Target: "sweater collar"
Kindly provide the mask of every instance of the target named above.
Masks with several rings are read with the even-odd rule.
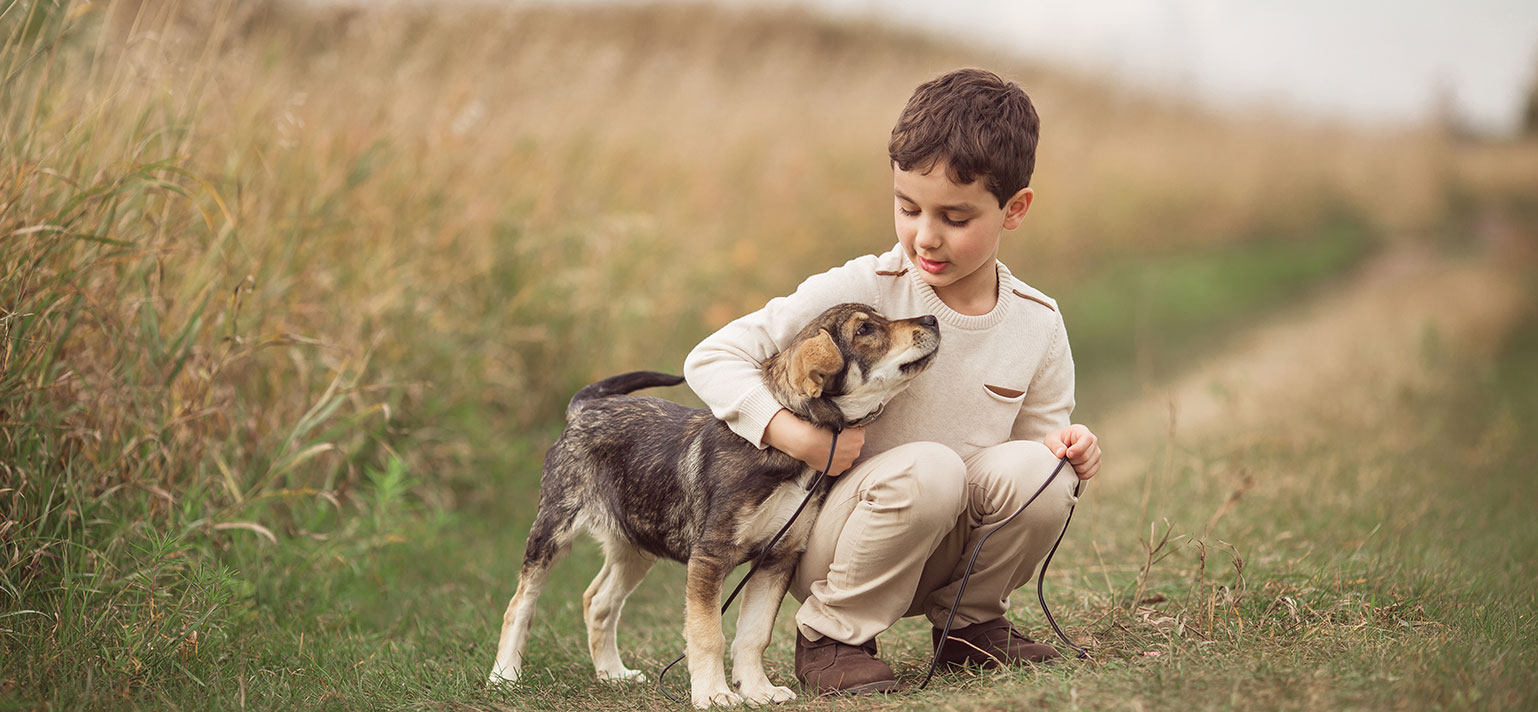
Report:
[[[994,266],[997,271],[997,288],[996,303],[990,312],[980,315],[967,315],[956,311],[945,304],[931,286],[922,280],[918,266],[912,264],[900,244],[895,249],[902,257],[907,278],[925,306],[940,321],[961,329],[978,330],[990,328],[999,324],[1006,318],[1012,300],[1006,299],[1011,293],[1012,275],[1002,263],[995,259]]]

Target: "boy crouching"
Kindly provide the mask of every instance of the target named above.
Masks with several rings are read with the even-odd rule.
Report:
[[[1101,452],[1093,432],[1068,420],[1074,405],[1074,368],[1066,331],[1055,301],[1018,278],[996,258],[1003,233],[1021,225],[1033,200],[1030,180],[1040,121],[1021,88],[983,70],[957,70],[917,87],[894,128],[889,142],[897,244],[882,255],[867,255],[808,279],[793,293],[729,324],[694,348],[684,365],[688,383],[721,421],[757,447],[775,447],[819,470],[825,465],[832,435],[781,408],[759,378],[759,364],[782,349],[806,321],[835,303],[866,303],[895,319],[934,315],[946,345],[932,365],[869,426],[842,431],[830,475],[837,475],[790,588],[799,601],[795,671],[804,688],[815,693],[886,691],[896,686],[892,669],[877,657],[876,638],[902,616],[926,615],[938,634],[956,594],[967,558],[978,539],[1020,507],[1066,455],[1080,480],[1090,479],[1099,469]],[[1005,618],[1010,593],[1029,580],[1054,542],[1075,499],[1073,480],[1060,477],[1005,533],[987,540],[957,612],[955,626],[942,665],[1047,663],[1059,654],[1023,635]]]

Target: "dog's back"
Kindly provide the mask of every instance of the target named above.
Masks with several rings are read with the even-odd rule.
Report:
[[[789,456],[772,449],[759,450],[740,438],[706,410],[689,408],[660,398],[628,395],[637,389],[680,384],[679,377],[653,372],[635,372],[609,378],[580,390],[568,407],[568,426],[547,454],[541,486],[541,514],[548,508],[603,539],[605,534],[621,536],[653,556],[688,562],[692,548],[700,541],[713,512],[756,505],[782,483],[798,474],[803,465]]]

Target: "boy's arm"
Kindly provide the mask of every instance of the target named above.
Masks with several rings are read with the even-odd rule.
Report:
[[[1070,425],[1070,416],[1075,404],[1075,370],[1066,330],[1059,315],[1052,343],[1049,347],[1041,365],[1032,379],[1012,428],[1011,439],[1042,442],[1051,434],[1061,431]]]
[[[866,256],[805,280],[792,295],[773,299],[761,309],[729,323],[696,346],[685,360],[684,371],[688,384],[718,419],[723,421],[735,432],[760,449],[766,446],[763,439],[765,428],[781,407],[761,379],[760,364],[779,351],[813,318],[829,307],[846,302],[859,302],[876,306],[875,256]]]
[[[1074,406],[1074,366],[1065,329],[1059,317],[1058,328],[1043,364],[1033,379],[1012,430],[1012,438],[1041,441],[1060,457],[1066,456],[1080,479],[1086,480],[1094,477],[1100,468],[1102,454],[1096,436],[1084,425],[1070,425],[1070,416]]]

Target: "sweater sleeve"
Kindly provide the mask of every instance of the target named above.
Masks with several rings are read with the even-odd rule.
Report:
[[[1070,416],[1075,404],[1075,369],[1065,327],[1059,315],[1053,340],[1040,367],[1031,380],[1020,410],[1012,426],[1011,439],[1042,441],[1047,434],[1067,427],[1070,423]]]
[[[688,384],[718,419],[723,421],[735,432],[759,448],[764,448],[763,435],[769,421],[782,407],[762,381],[760,365],[783,348],[810,320],[828,308],[848,301],[876,305],[875,256],[864,256],[806,280],[789,296],[775,298],[763,307],[726,325],[696,346],[685,359],[684,372]]]

